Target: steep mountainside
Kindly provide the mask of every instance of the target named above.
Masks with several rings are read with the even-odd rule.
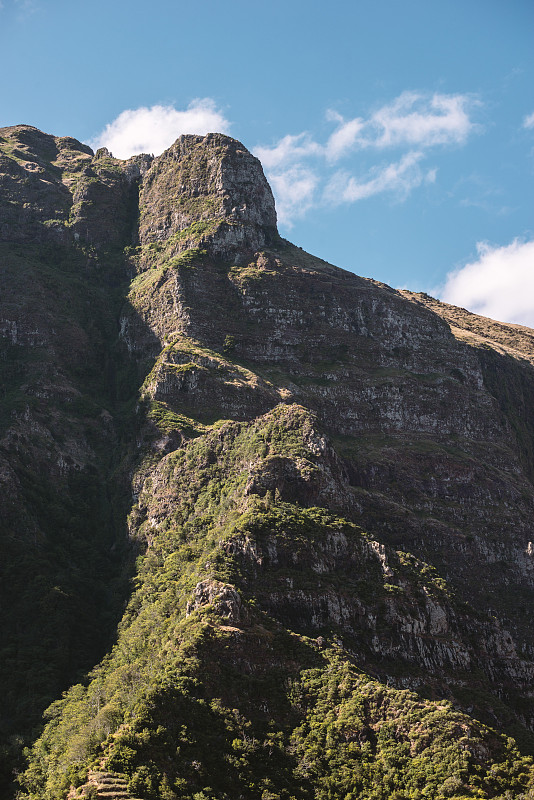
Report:
[[[258,161],[234,140],[222,135],[183,136],[160,157],[137,156],[125,162],[71,140],[19,126],[0,130],[0,263],[3,273],[0,311],[2,390],[0,470],[4,498],[2,654],[6,780],[17,761],[22,739],[33,742],[20,783],[23,798],[130,797],[158,800],[422,798],[530,797],[533,790],[534,711],[534,640],[529,613],[534,597],[534,332],[487,320],[418,294],[402,292],[327,264],[278,237],[273,197]],[[51,701],[44,729],[37,728],[40,714]]]

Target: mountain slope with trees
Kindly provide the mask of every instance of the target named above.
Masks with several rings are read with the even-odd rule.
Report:
[[[96,776],[109,773],[133,798],[210,800],[232,798],[366,798],[526,797],[532,787],[534,642],[528,613],[533,597],[534,354],[531,330],[498,323],[340,270],[279,238],[273,198],[258,161],[239,143],[223,135],[183,136],[161,156],[117,160],[108,152],[18,126],[0,130],[0,248],[4,290],[0,303],[2,391],[0,471],[4,492],[2,662],[6,704],[2,724],[6,782],[16,767],[22,797],[55,799],[100,793]],[[29,744],[24,767],[20,744]]]

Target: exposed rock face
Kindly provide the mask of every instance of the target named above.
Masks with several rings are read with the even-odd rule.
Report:
[[[355,493],[352,502],[362,515],[363,524],[393,544],[433,563],[472,600],[494,607],[490,597],[515,585],[520,596],[532,583],[531,557],[527,553],[532,517],[532,418],[528,411],[534,386],[531,366],[499,351],[471,346],[454,335],[443,319],[392,290],[332,268],[287,247],[223,274],[201,259],[185,269],[167,270],[146,292],[143,274],[130,295],[132,306],[123,319],[123,328],[130,350],[142,357],[164,347],[145,386],[147,396],[193,416],[214,401],[225,416],[240,420],[266,411],[275,402],[297,402],[316,411],[326,429],[336,440]],[[292,466],[267,461],[251,479],[253,485],[276,486],[286,498]],[[471,581],[473,559],[480,565],[479,581]],[[527,605],[515,621],[528,628]],[[232,355],[238,356],[248,373],[229,364]],[[233,340],[232,353],[221,354],[228,336]],[[147,347],[147,328],[153,334]],[[499,385],[498,374],[508,377]]]
[[[241,599],[234,587],[211,579],[208,579],[198,583],[193,592],[193,601],[187,605],[187,614],[204,606],[212,606],[216,613],[234,623],[242,623],[244,617]]]
[[[2,533],[8,571],[4,601],[13,611],[4,621],[6,708],[5,731],[15,731],[100,658],[112,636],[123,597],[121,570],[140,551],[136,589],[121,622],[117,646],[86,689],[75,689],[58,712],[63,740],[46,731],[32,796],[64,797],[57,764],[87,764],[100,744],[111,769],[130,774],[139,795],[152,792],[143,769],[175,756],[184,743],[149,745],[135,725],[157,706],[149,692],[165,692],[158,724],[171,730],[185,700],[177,688],[185,678],[201,682],[215,709],[221,698],[257,726],[272,718],[281,730],[305,711],[290,689],[304,672],[331,657],[364,670],[391,686],[446,698],[500,729],[527,736],[534,728],[534,643],[529,614],[534,596],[534,334],[528,329],[488,321],[434,300],[358,277],[311,256],[278,237],[273,197],[258,161],[238,142],[224,135],[182,136],[163,155],[120,160],[67,138],[49,136],[25,125],[0,130],[0,261],[5,289],[0,300],[1,371],[4,389],[0,434],[0,482],[6,499]],[[212,779],[196,766],[187,779],[190,792],[202,792]],[[268,675],[279,674],[277,710],[272,710]],[[240,698],[243,676],[257,676],[257,688]],[[361,746],[375,735],[368,726],[356,736]],[[488,743],[479,763],[497,757]],[[308,752],[294,774],[306,776]],[[291,796],[311,798],[300,783]],[[230,671],[233,688],[219,689]],[[287,742],[286,759],[301,745]],[[49,659],[49,671],[29,669]],[[129,762],[120,747],[139,754]],[[202,648],[213,635],[210,658]],[[192,770],[193,754],[179,769]],[[34,624],[21,634],[21,618]],[[238,780],[227,796],[243,791]]]
[[[259,162],[238,142],[220,134],[209,134],[205,137],[189,135],[181,136],[172,147],[155,160],[144,177],[140,197],[140,242],[142,246],[165,243],[168,258],[193,247],[206,247],[212,256],[227,260],[240,261],[274,242],[277,238],[274,199]]]

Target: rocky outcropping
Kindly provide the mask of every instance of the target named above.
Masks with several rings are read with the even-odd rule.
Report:
[[[242,623],[246,617],[239,594],[233,586],[211,579],[207,579],[198,583],[194,589],[192,601],[187,606],[187,613],[188,615],[194,611],[205,606],[211,606],[216,613],[234,624]]]
[[[261,164],[239,142],[221,134],[210,134],[203,136],[183,135],[174,145],[157,158],[144,176],[140,196],[140,216],[139,231],[141,247],[150,250],[150,246],[164,246],[166,258],[170,258],[191,248],[205,248],[214,257],[238,263],[277,240],[275,204],[271,190],[263,174]],[[149,255],[144,263],[151,263]]]

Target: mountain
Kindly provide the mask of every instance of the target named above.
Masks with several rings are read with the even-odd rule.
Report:
[[[0,130],[1,387],[0,472],[2,491],[1,675],[4,692],[2,725],[5,786],[16,769],[20,798],[135,797],[145,800],[342,800],[441,798],[528,798],[534,790],[534,638],[530,621],[534,583],[534,330],[488,320],[430,298],[356,276],[310,255],[278,236],[273,197],[258,161],[238,142],[224,135],[182,136],[163,155],[115,159],[105,148],[94,152],[75,140],[17,126]]]

